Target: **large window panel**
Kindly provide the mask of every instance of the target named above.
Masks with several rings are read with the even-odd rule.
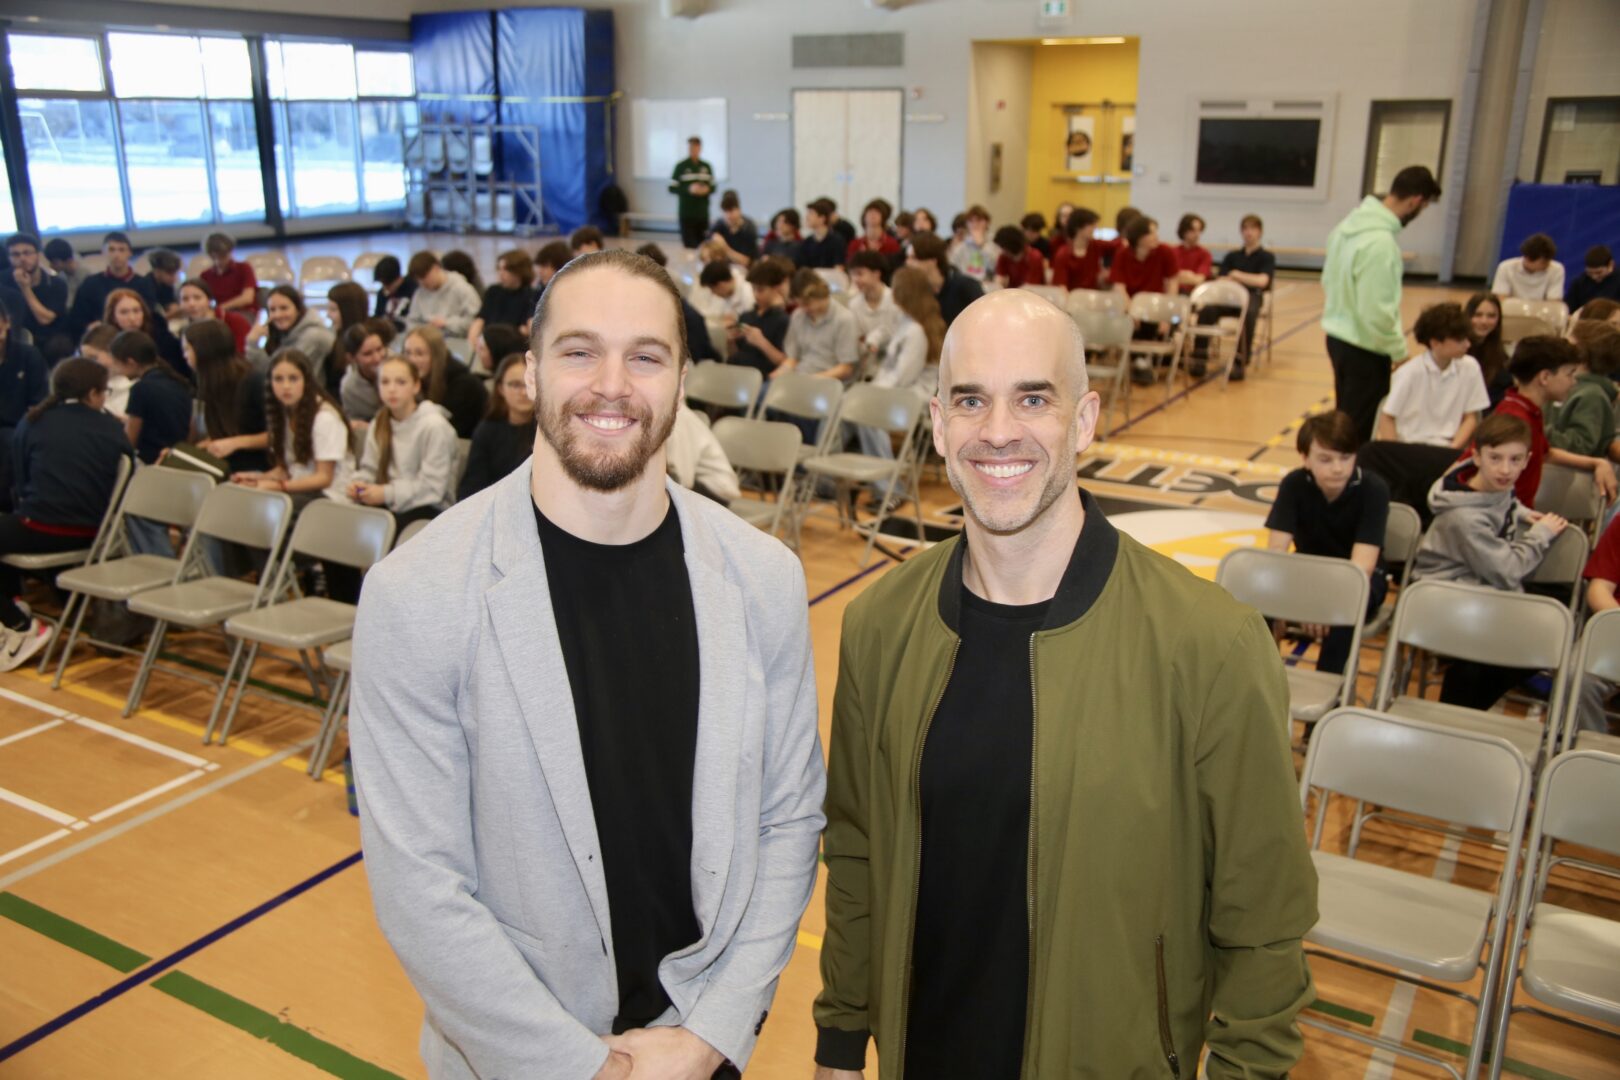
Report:
[[[1620,181],[1620,98],[1549,99],[1545,116],[1537,181],[1544,183],[1614,184]]]
[[[108,33],[108,40],[115,95],[121,98],[199,98],[205,95],[202,60],[196,37],[156,34]]]
[[[295,212],[301,214],[357,211],[360,205],[356,164],[357,148],[353,106],[347,102],[289,102],[286,107]]]
[[[102,100],[21,98],[18,103],[36,215],[43,232],[125,226],[111,104]]]
[[[1364,167],[1363,194],[1387,193],[1397,173],[1408,166],[1425,165],[1437,177],[1444,176],[1444,154],[1449,122],[1450,101],[1446,100],[1410,100],[1406,101],[1372,101],[1371,106],[1367,154]]]
[[[411,54],[404,52],[388,52],[358,51],[355,55],[358,80],[358,93],[363,97],[405,98],[414,96],[415,92]]]
[[[252,99],[252,82],[247,43],[242,38],[218,38],[204,37],[199,40],[207,96],[212,99]]]
[[[10,185],[0,185],[3,189],[0,193],[0,232],[9,233],[17,231],[16,215]],[[3,140],[0,140],[0,161],[4,160],[4,153]]]
[[[359,107],[364,179],[364,199],[368,210],[392,209],[402,207],[405,201],[405,179],[403,155],[403,130],[416,124],[417,105],[409,101],[362,102]]]
[[[348,45],[283,41],[280,50],[285,91],[288,100],[354,100],[357,95],[353,47]]]
[[[290,155],[285,106],[277,101],[272,108],[274,140],[273,155],[275,162],[280,212],[284,218],[292,216],[292,189],[288,164]]]
[[[101,92],[105,88],[98,44],[94,38],[13,34],[9,36],[9,56],[16,88],[21,91]]]
[[[226,221],[255,220],[263,217],[265,211],[263,182],[253,107],[251,101],[214,101],[207,104],[215,168],[215,176],[219,216]]]
[[[211,221],[213,215],[207,175],[206,137],[200,103],[195,101],[137,100],[118,102],[134,225],[140,226]]]

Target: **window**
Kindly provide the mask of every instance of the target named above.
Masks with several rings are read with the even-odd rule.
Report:
[[[378,52],[358,51],[356,55],[357,76],[359,94],[364,97],[407,98],[415,95],[411,54],[400,52]]]
[[[209,126],[211,134],[218,213],[221,221],[259,220],[265,215],[264,190],[255,120],[251,101],[212,101],[207,104]]]
[[[1548,100],[1543,128],[1537,175],[1540,183],[1620,184],[1620,98],[1554,98]]]
[[[357,211],[360,207],[356,160],[357,144],[352,104],[335,102],[290,102],[285,105],[291,166],[291,197],[295,214]]]
[[[111,104],[104,99],[50,98],[20,98],[18,104],[36,216],[42,232],[125,226],[118,156],[115,147]]]
[[[1450,101],[1444,100],[1427,101],[1372,101],[1367,152],[1362,194],[1387,193],[1397,173],[1409,166],[1418,165],[1427,166],[1435,176],[1442,177],[1449,120]]]
[[[199,98],[204,96],[204,80],[201,55],[197,37],[152,34],[110,33],[108,40],[115,95],[120,98]]]
[[[17,231],[17,223],[11,190],[9,185],[5,185],[4,190],[0,192],[0,233],[11,233]],[[0,140],[0,160],[3,160],[3,140]]]
[[[403,155],[404,130],[418,124],[417,107],[414,101],[366,101],[359,105],[365,201],[370,209],[403,206],[405,201],[405,175]]]
[[[103,73],[97,41],[92,38],[22,35],[10,35],[9,40],[9,53],[16,88],[20,91],[47,91],[100,93],[104,90]]]
[[[208,175],[205,130],[201,103],[193,100],[172,101],[145,99],[119,102],[118,106],[133,220],[137,226],[212,221],[213,217]]]

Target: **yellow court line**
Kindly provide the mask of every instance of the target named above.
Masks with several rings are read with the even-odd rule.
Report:
[[[1087,452],[1086,458],[1092,455],[1106,455],[1118,460],[1130,460],[1151,461],[1166,464],[1193,466],[1229,472],[1239,472],[1263,476],[1284,476],[1290,469],[1274,464],[1173,450],[1137,446],[1128,444],[1100,443]]]
[[[822,949],[824,938],[803,930],[797,932],[797,944],[820,951]]]
[[[1275,449],[1292,442],[1301,426],[1312,416],[1328,411],[1332,408],[1333,397],[1325,397],[1292,422],[1282,431],[1268,439],[1263,445],[1267,449]]]
[[[201,738],[206,729],[206,725],[183,719],[149,707],[142,707],[136,711],[135,715],[163,726]],[[93,688],[64,683],[61,690],[93,702],[122,710],[123,700]],[[279,752],[280,748],[267,746],[250,738],[237,737],[228,744],[230,748],[240,750],[256,758],[264,758]],[[322,782],[345,788],[346,783],[340,771],[329,769],[320,778]],[[307,760],[295,756],[281,762],[281,766],[301,772],[307,772]],[[48,678],[32,671],[18,673],[41,682],[49,682]]]

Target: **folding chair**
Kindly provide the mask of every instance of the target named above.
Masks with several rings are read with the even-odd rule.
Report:
[[[1296,664],[1286,667],[1291,717],[1309,727],[1334,707],[1355,704],[1355,684],[1369,588],[1368,576],[1349,560],[1240,547],[1228,553],[1218,565],[1216,581],[1242,603],[1249,605],[1271,620],[1353,627],[1346,668],[1341,674],[1305,669]]]
[[[180,559],[150,554],[129,554],[126,517],[134,516],[191,531],[207,496],[215,486],[213,478],[202,473],[160,467],[138,467],[129,481],[111,535],[91,563],[59,573],[55,584],[69,595],[61,617],[61,625],[69,627],[68,637],[60,652],[51,688],[58,690],[92,600],[123,602],[142,592],[173,582],[182,565]],[[101,647],[135,656],[135,650],[102,642],[92,642]]]
[[[203,273],[213,268],[214,263],[211,255],[204,252],[191,257],[187,265],[185,275],[186,280],[198,280]]]
[[[1531,787],[1529,763],[1506,740],[1490,735],[1359,709],[1338,709],[1319,721],[1308,751],[1301,783],[1301,804],[1308,808],[1312,788],[1319,791],[1311,854],[1319,878],[1319,922],[1306,934],[1306,943],[1335,951],[1306,947],[1309,955],[1376,973],[1468,1001],[1476,1008],[1466,1070],[1395,1040],[1302,1014],[1301,1023],[1437,1067],[1460,1079],[1476,1077],[1484,1054],[1507,931],[1507,916],[1518,867]],[[1332,793],[1451,823],[1455,827],[1509,835],[1503,868],[1490,891],[1483,891],[1320,849],[1326,805]],[[1483,982],[1477,998],[1451,984],[1467,984],[1478,974],[1482,949],[1487,954]]]
[[[1113,290],[1079,289],[1070,289],[1067,294],[1063,306],[1072,315],[1084,311],[1123,315],[1127,314],[1127,300],[1121,293]]]
[[[280,252],[258,252],[245,256],[244,260],[254,269],[258,285],[263,286],[290,285],[295,284],[295,278],[290,264],[285,255]]]
[[[889,491],[904,473],[909,473],[918,539],[924,541],[926,535],[921,517],[920,470],[913,450],[917,441],[922,402],[912,390],[860,384],[851,387],[838,404],[835,423],[824,424],[823,445],[831,445],[825,430],[846,423],[875,428],[891,436],[902,435],[902,447],[892,459],[855,452],[819,453],[800,460],[805,477],[797,487],[799,502],[807,503],[814,494],[815,481],[824,477],[837,483],[839,490],[838,507],[843,515],[844,495],[853,484],[887,484]],[[861,566],[868,564],[883,522],[888,515],[892,499],[884,497],[870,526],[870,533]],[[815,379],[819,382],[833,383],[828,379]],[[850,510],[850,525],[855,524]]]
[[[338,256],[312,256],[303,260],[299,269],[299,290],[307,299],[324,300],[331,286],[339,283],[353,281],[352,274],[346,260]]]
[[[1573,639],[1573,617],[1568,607],[1553,598],[1434,580],[1421,580],[1404,586],[1399,598],[1374,697],[1374,707],[1399,716],[1417,718],[1439,725],[1504,738],[1533,769],[1538,761],[1556,750]],[[1406,667],[1402,653],[1405,648],[1493,665],[1554,671],[1553,690],[1545,722],[1454,706],[1403,693]]]
[[[1549,462],[1543,466],[1542,478],[1534,499],[1534,510],[1554,513],[1590,531],[1601,518],[1603,511],[1603,504],[1592,473]]]
[[[746,414],[753,409],[763,382],[763,375],[758,369],[747,365],[733,365],[710,361],[701,361],[693,366],[686,376],[685,395],[688,401],[711,407],[739,410]]]
[[[1598,732],[1579,730],[1577,718],[1581,703],[1581,681],[1588,675],[1613,683],[1620,683],[1620,609],[1608,609],[1595,614],[1589,619],[1581,636],[1570,672],[1570,685],[1566,693],[1566,711],[1562,731],[1562,749],[1601,750],[1610,753],[1620,753],[1620,737]]]
[[[1117,404],[1123,403],[1124,418],[1128,423],[1131,386],[1127,353],[1134,330],[1134,323],[1127,315],[1088,310],[1074,310],[1069,312],[1079,328],[1085,348],[1087,374],[1093,388],[1108,387],[1100,418],[1102,438],[1106,439],[1110,431],[1109,414]]]
[[[406,525],[397,535],[393,547],[396,549],[425,530],[430,523],[427,519],[417,519]]]
[[[1620,1034],[1565,1015],[1514,1003],[1519,993],[1559,1010],[1620,1029],[1620,921],[1544,902],[1543,898],[1551,865],[1563,861],[1575,862],[1584,870],[1620,880],[1620,869],[1585,859],[1551,859],[1551,842],[1560,841],[1620,856],[1620,755],[1588,750],[1563,753],[1549,764],[1542,778],[1527,847],[1527,859],[1502,980],[1503,988],[1491,1056],[1490,1079],[1497,1080],[1505,1063],[1511,1020],[1514,1012],[1528,1012],[1581,1029],[1620,1039]]]
[[[353,279],[361,283],[371,292],[376,293],[377,287],[374,276],[375,268],[388,254],[376,251],[367,251],[356,256],[352,263],[352,269]]]
[[[752,524],[765,528],[770,535],[777,535],[790,500],[788,495],[802,442],[801,431],[794,424],[727,416],[717,421],[712,430],[734,469],[781,477],[777,498],[771,502],[761,499],[739,498],[730,502],[730,510]],[[797,547],[797,537],[789,542]]]
[[[397,527],[393,515],[384,509],[319,500],[302,511],[278,568],[271,575],[275,580],[270,603],[226,620],[225,633],[236,639],[227,671],[216,698],[203,742],[211,742],[220,711],[235,680],[237,692],[220,730],[221,745],[227,740],[244,695],[257,692],[249,685],[253,667],[262,647],[268,646],[297,652],[300,666],[317,695],[331,699],[334,686],[317,668],[325,669],[318,656],[323,648],[351,637],[356,609],[353,605],[325,598],[296,595],[295,559],[300,556],[352,567],[363,573],[389,553]],[[294,599],[278,600],[292,590]]]
[[[1577,528],[1565,528],[1553,541],[1537,568],[1526,580],[1526,584],[1560,587],[1568,589],[1567,602],[1572,612],[1580,611],[1584,583],[1582,575],[1588,557],[1590,545],[1586,535]]]
[[[1383,634],[1388,628],[1393,618],[1398,591],[1404,584],[1411,562],[1417,551],[1422,535],[1421,518],[1415,509],[1403,503],[1390,502],[1384,539],[1380,554],[1385,567],[1396,566],[1400,569],[1390,578],[1390,595],[1375,616],[1363,628],[1364,640]]]
[[[1540,301],[1529,301],[1512,297],[1505,297],[1501,300],[1502,316],[1501,334],[1504,344],[1513,343],[1530,336],[1556,336],[1560,333],[1563,320],[1567,318],[1567,306],[1560,320],[1555,309],[1544,308]]]
[[[327,706],[322,715],[321,727],[310,756],[308,772],[312,778],[318,778],[325,772],[338,731],[344,724],[349,703],[352,660],[352,640],[343,640],[323,650],[323,663],[336,674]]]
[[[96,562],[116,532],[117,512],[133,469],[133,457],[124,454],[119,460],[110,499],[94,537],[87,548],[54,553],[18,553],[0,557],[0,561],[23,573],[35,575],[76,565],[87,566]],[[48,669],[48,662],[67,615],[66,608],[55,620],[37,611],[33,614],[51,623],[54,630],[44,649],[37,670],[42,676]]]
[[[1216,279],[1197,286],[1190,295],[1190,308],[1184,336],[1184,361],[1189,360],[1194,345],[1199,341],[1206,342],[1209,353],[1206,363],[1213,364],[1221,361],[1220,353],[1225,353],[1223,368],[1223,389],[1229,381],[1240,345],[1251,296],[1247,288],[1229,279]],[[1211,307],[1239,309],[1234,326],[1226,316],[1217,324],[1200,325],[1196,317],[1203,309]]]
[[[228,484],[214,487],[204,502],[180,560],[181,568],[172,584],[138,593],[128,601],[130,612],[156,620],[121,715],[128,717],[138,708],[170,626],[199,630],[219,626],[232,616],[267,603],[275,596],[273,576],[269,571],[259,574],[257,582],[208,573],[201,542],[203,536],[265,552],[268,566],[273,566],[293,515],[292,499],[284,493]],[[211,681],[192,672],[164,669],[200,681]]]
[[[1067,290],[1062,287],[1043,284],[1026,284],[1019,287],[1023,290],[1042,297],[1061,309],[1067,311]]]
[[[1138,357],[1146,358],[1150,365],[1160,360],[1168,361],[1166,377],[1166,403],[1173,396],[1190,304],[1186,297],[1144,292],[1131,297],[1127,313],[1139,326],[1168,324],[1171,328],[1168,338],[1161,341],[1133,340],[1127,351],[1133,361]]]
[[[789,370],[770,380],[754,414],[755,418],[764,419],[771,410],[797,419],[818,422],[818,435],[813,443],[806,442],[800,449],[801,461],[826,450],[839,438],[839,429],[832,421],[846,392],[842,383],[837,380]]]

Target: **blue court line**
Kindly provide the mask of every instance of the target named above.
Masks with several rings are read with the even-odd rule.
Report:
[[[875,564],[836,584],[808,601],[808,606],[812,607],[858,581],[888,565],[888,560]]]
[[[5,1061],[65,1027],[155,978],[195,954],[361,861],[363,853],[358,851],[174,952],[145,966],[127,978],[0,1048],[0,1062]]]

